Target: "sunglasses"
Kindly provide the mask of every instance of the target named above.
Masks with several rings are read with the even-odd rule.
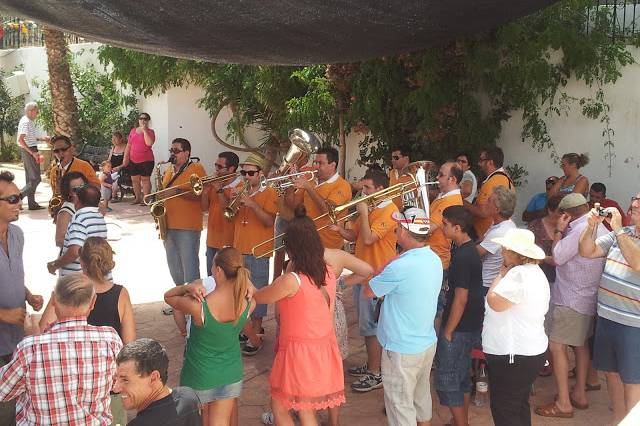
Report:
[[[72,191],[77,193],[80,190],[87,187],[89,185],[87,184],[81,184],[83,185],[76,186],[71,188]]]
[[[555,184],[555,180],[553,179],[548,179],[545,181],[546,185],[551,185]]]
[[[217,171],[218,170],[226,169],[228,168],[227,166],[223,166],[219,164],[215,163],[214,165]]]
[[[248,175],[248,176],[252,177],[259,173],[259,171],[255,170],[248,171],[242,170],[241,169],[240,173],[243,177]]]
[[[169,149],[169,151],[171,154],[177,154],[185,151],[183,150],[178,149],[173,148]]]
[[[150,117],[141,116],[137,119],[142,120],[149,121],[150,119]]]
[[[394,155],[393,154],[392,159],[397,161],[398,160],[400,159],[400,156]]]
[[[53,152],[55,154],[66,152],[69,148],[70,147],[64,147],[66,148],[62,148],[54,149]]]
[[[9,196],[0,198],[0,201],[4,201],[10,204],[15,204],[13,205],[20,203],[21,199],[22,198],[18,195],[14,194]]]

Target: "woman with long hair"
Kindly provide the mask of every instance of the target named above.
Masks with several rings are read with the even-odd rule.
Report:
[[[491,413],[496,426],[531,426],[531,417],[529,403],[530,388],[545,363],[548,340],[544,327],[545,316],[548,310],[550,297],[549,282],[538,264],[546,257],[543,249],[536,245],[533,233],[528,230],[514,228],[509,230],[502,238],[492,240],[501,245],[504,264],[487,293],[485,304],[485,314],[482,333],[482,343],[490,374]]]
[[[127,144],[121,132],[116,131],[112,133],[112,147],[107,159],[111,164],[112,168],[111,173],[111,177],[113,181],[112,186],[112,202],[118,202],[119,200],[117,196],[119,189],[118,182],[122,169],[129,165],[124,162],[125,152]],[[120,199],[122,198],[122,194],[120,193]]]
[[[304,206],[296,208],[295,216],[289,224],[284,237],[285,250],[290,259],[287,272],[268,286],[261,289],[254,294],[257,303],[276,303],[280,318],[278,344],[270,378],[271,396],[271,405],[277,425],[294,425],[290,410],[297,410],[302,426],[317,425],[316,411],[336,407],[345,402],[343,368],[334,327],[334,315],[336,291],[336,281],[332,268],[327,265],[324,257],[325,251],[314,223],[306,214]]]
[[[256,304],[247,294],[251,286],[249,270],[244,267],[243,255],[233,247],[225,247],[216,253],[213,263],[213,274],[216,284],[215,289],[206,296],[200,279],[191,284],[176,287],[165,293],[164,297],[166,302],[175,309],[192,316],[190,331],[180,381],[181,385],[189,386],[198,394],[202,407],[203,426],[237,425],[237,401],[242,390],[243,370],[242,358],[238,336]]]
[[[87,323],[91,325],[112,327],[118,333],[124,344],[128,343],[136,339],[136,325],[132,306],[128,292],[123,286],[113,283],[111,279],[111,272],[115,266],[113,258],[114,253],[109,243],[105,239],[97,237],[88,237],[80,251],[79,256],[82,270],[94,283],[96,298],[94,306],[87,318]],[[119,394],[113,394],[111,398],[111,407],[113,418],[113,424],[126,424],[127,416]],[[40,330],[44,330],[48,325],[57,320],[53,304],[49,303],[46,308],[40,321]]]
[[[152,146],[155,142],[155,131],[148,126],[151,119],[149,113],[143,112],[139,114],[137,127],[132,128],[128,136],[128,140],[124,156],[124,163],[128,165],[128,170],[131,176],[135,199],[132,204],[143,204],[143,196],[151,192],[151,182],[150,177],[153,171],[155,162]]]
[[[85,176],[79,172],[67,172],[62,178],[60,182],[60,192],[63,202],[61,207],[56,214],[54,221],[56,225],[55,240],[56,246],[62,248],[67,229],[72,217],[75,213],[75,207],[74,200],[76,195],[74,189],[85,186],[88,182]]]
[[[579,169],[587,165],[589,161],[587,154],[569,153],[563,155],[560,163],[560,167],[564,174],[554,185],[549,194],[549,196],[559,193],[578,193],[583,194],[586,198],[589,191],[589,180],[579,172]]]

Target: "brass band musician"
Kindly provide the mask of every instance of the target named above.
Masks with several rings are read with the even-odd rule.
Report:
[[[89,184],[100,188],[100,181],[90,163],[79,158],[75,157],[75,147],[70,138],[64,135],[53,136],[51,141],[53,148],[53,153],[58,162],[50,171],[49,178],[50,184],[55,194],[60,194],[60,190],[59,186],[62,178],[67,172],[79,172],[85,176]]]

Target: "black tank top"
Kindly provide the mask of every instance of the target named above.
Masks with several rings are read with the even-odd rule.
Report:
[[[118,153],[116,153],[112,151],[111,154],[111,163],[112,167],[118,167],[123,164],[124,154],[124,152]]]
[[[97,298],[93,309],[90,313],[87,319],[88,324],[99,326],[111,326],[121,337],[121,327],[120,316],[118,310],[118,303],[120,294],[123,287],[114,283],[113,287],[106,292],[102,293],[96,293]]]

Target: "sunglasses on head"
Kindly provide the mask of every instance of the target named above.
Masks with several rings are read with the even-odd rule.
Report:
[[[248,175],[248,176],[252,177],[259,173],[259,171],[257,170],[253,170],[249,171],[241,170],[240,173],[243,177]]]
[[[66,152],[70,147],[66,147],[62,148],[58,148],[53,150],[53,153],[57,154],[60,153]]]
[[[4,201],[10,204],[17,204],[21,201],[21,197],[18,195],[14,194],[6,197],[2,197],[1,196],[0,201]]]

